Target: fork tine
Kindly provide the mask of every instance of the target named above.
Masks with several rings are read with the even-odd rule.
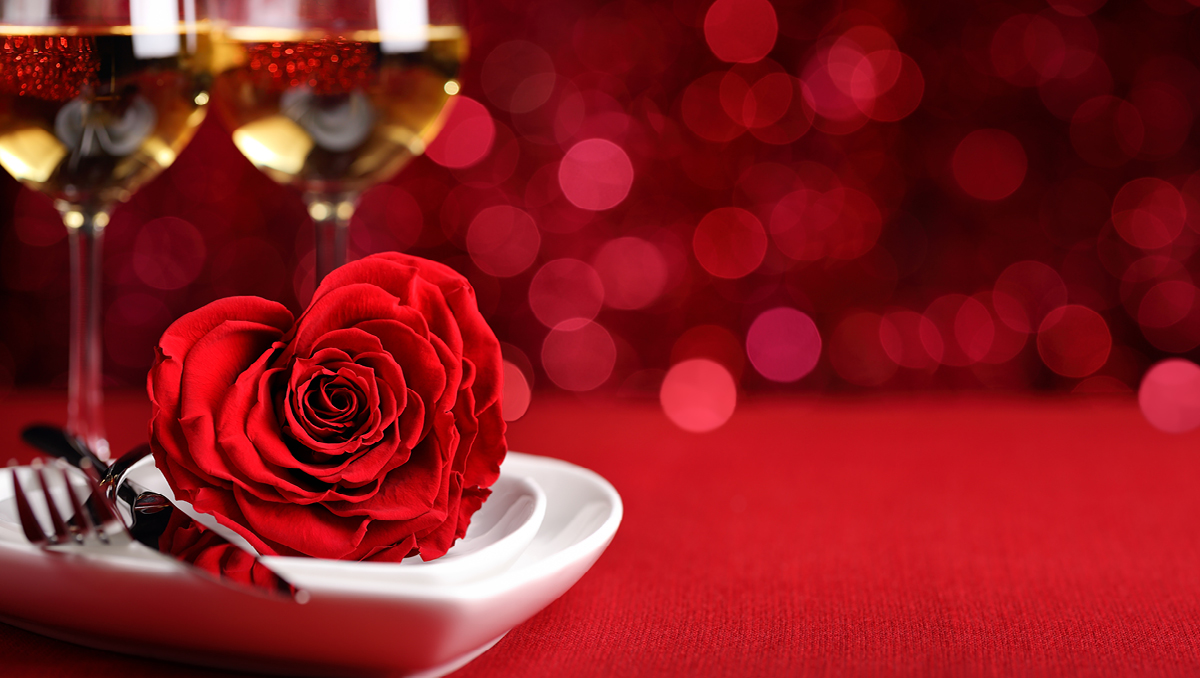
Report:
[[[32,510],[27,497],[20,483],[18,469],[10,463],[10,473],[12,477],[14,490],[14,497],[17,505],[18,517],[27,540],[32,544],[43,545],[47,543],[48,539]]]
[[[72,538],[71,533],[60,513],[49,487],[41,460],[35,459],[32,465],[44,495],[45,501],[54,531],[53,538],[54,543],[61,544]]]
[[[65,464],[56,465],[64,481],[73,514],[70,522],[73,529],[73,533],[76,541],[82,543],[86,536],[93,533],[92,524],[75,491],[70,480]]]

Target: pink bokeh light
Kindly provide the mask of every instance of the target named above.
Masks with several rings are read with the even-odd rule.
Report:
[[[501,400],[502,411],[504,420],[509,422],[518,420],[526,413],[532,400],[532,389],[522,370],[511,362],[503,361],[503,384]]]
[[[751,363],[760,374],[773,381],[786,383],[799,380],[813,370],[819,360],[822,349],[822,339],[816,325],[808,315],[794,308],[780,307],[762,312],[752,323],[746,336],[746,351]]]
[[[711,360],[699,358],[681,362],[672,366],[663,380],[659,394],[660,403],[666,416],[679,427],[689,432],[702,433],[714,430],[725,424],[732,416],[736,408],[737,398],[737,388],[728,370],[720,364]]]
[[[1145,373],[1138,390],[1138,400],[1141,411],[1152,426],[1168,433],[1184,433],[1200,426],[1200,366],[1188,360],[1174,358],[1159,362]]]
[[[566,154],[559,165],[558,174],[559,183],[563,193],[570,202],[581,209],[596,211],[611,209],[622,202],[629,193],[634,177],[634,171],[628,155],[619,145],[605,139],[589,139],[575,144]]]

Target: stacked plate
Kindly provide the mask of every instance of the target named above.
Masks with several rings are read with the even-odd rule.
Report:
[[[236,591],[196,576],[137,543],[115,556],[110,549],[84,554],[48,552],[26,543],[16,519],[8,474],[0,482],[0,620],[42,634],[92,647],[210,666],[296,676],[381,675],[437,676],[452,672],[494,645],[503,635],[564,593],[587,571],[611,541],[623,514],[620,497],[608,482],[591,471],[553,459],[510,452],[490,498],[474,518],[466,536],[443,558],[427,563],[412,559],[398,564],[364,563],[281,557],[265,558],[271,567],[312,597],[305,605],[262,598]],[[148,458],[130,472],[143,486],[169,495],[169,487]],[[215,525],[227,538],[238,539],[233,533]]]

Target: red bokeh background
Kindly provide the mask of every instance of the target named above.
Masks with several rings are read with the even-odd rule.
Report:
[[[1200,245],[1200,168],[1192,127],[1200,105],[1200,14],[1190,0],[934,3],[719,0],[576,2],[497,0],[467,4],[471,56],[443,135],[395,179],[365,193],[351,227],[351,255],[399,249],[442,261],[466,273],[504,346],[510,384],[659,397],[676,422],[699,431],[719,422],[738,392],[765,390],[972,389],[1134,390],[1151,364],[1171,356],[1195,359],[1200,341],[1200,298],[1193,255]],[[104,304],[105,373],[111,387],[141,387],[156,338],[174,318],[220,296],[255,293],[300,309],[313,289],[312,228],[299,196],[255,171],[211,116],[176,164],[114,213],[106,232]],[[63,227],[48,201],[3,177],[0,189],[0,385],[37,386],[65,384],[67,323],[67,253]]]

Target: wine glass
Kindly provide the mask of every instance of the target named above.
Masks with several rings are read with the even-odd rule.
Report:
[[[52,198],[68,231],[71,266],[71,310],[67,429],[106,459],[102,406],[102,356],[99,330],[101,243],[111,210],[174,161],[204,117],[208,94],[211,47],[204,0],[5,0],[0,3],[0,164],[21,183]]]
[[[440,116],[449,99],[460,90],[456,79],[467,48],[457,0],[217,0],[212,13],[219,25],[213,104],[241,153],[275,181],[299,188],[316,228],[316,281],[346,261],[346,234],[358,195],[369,186],[392,176],[427,144],[440,128]]]

